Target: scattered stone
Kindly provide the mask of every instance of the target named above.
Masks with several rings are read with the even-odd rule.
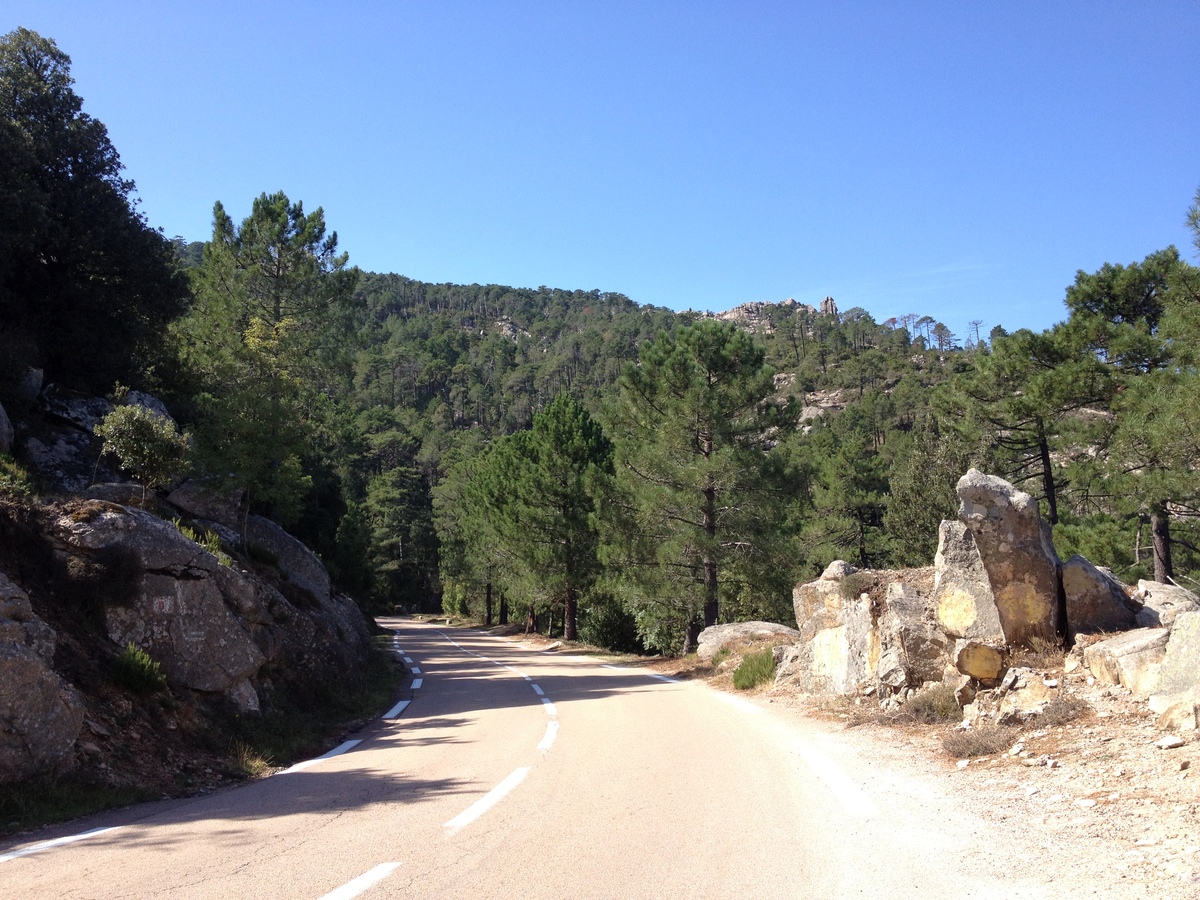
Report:
[[[970,764],[970,759],[962,759],[957,762],[957,766],[959,769],[963,769],[967,768]]]
[[[1196,704],[1189,700],[1174,702],[1164,709],[1158,717],[1156,724],[1159,730],[1168,731],[1196,731],[1199,725]]]
[[[1182,738],[1177,735],[1167,735],[1154,742],[1155,746],[1163,750],[1176,749],[1185,745],[1186,743]]]
[[[987,573],[1006,642],[1011,645],[1027,645],[1034,637],[1056,642],[1058,633],[1059,561],[1054,551],[1049,526],[1041,519],[1034,498],[1000,478],[971,469],[958,483],[957,491],[960,501],[959,517],[970,529]]]
[[[1004,656],[1003,649],[974,640],[961,639],[957,642],[954,649],[954,662],[958,671],[984,684],[993,685],[997,682],[1004,668]]]
[[[1090,798],[1082,798],[1075,801],[1075,805],[1085,808],[1091,808],[1097,806],[1097,800]]]

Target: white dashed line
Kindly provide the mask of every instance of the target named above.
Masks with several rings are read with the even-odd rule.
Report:
[[[519,673],[523,679],[527,681],[527,682],[531,682],[533,681],[532,677],[524,673]]]
[[[411,657],[405,656],[403,658],[403,662],[410,665],[413,663],[413,659]]]
[[[528,776],[531,767],[521,767],[515,770],[498,785],[464,811],[444,824],[445,828],[451,831],[456,831],[464,827],[477,819],[493,807]]]
[[[389,876],[401,864],[397,862],[381,864],[333,891],[324,895],[318,900],[350,900],[362,893],[373,885]]]
[[[347,741],[331,750],[319,757],[298,763],[278,774],[287,774],[301,771],[315,765],[321,761],[340,755],[348,751],[362,742],[360,738]]]
[[[415,678],[411,685],[411,690],[416,690],[420,689],[423,685],[423,678]]]
[[[548,751],[553,744],[558,732],[559,723],[555,720],[551,720],[547,725],[546,733],[541,742],[537,745],[536,749],[540,751]]]
[[[412,666],[411,670],[412,674],[417,675],[421,674],[421,669],[417,666]]]
[[[531,684],[533,691],[540,697],[544,697],[545,694],[542,688],[537,684]]]
[[[0,855],[0,862],[11,860],[87,839],[115,830],[121,826],[112,826],[95,829],[78,834],[46,841]]]
[[[879,810],[866,794],[833,760],[816,750],[798,743],[795,747],[797,753],[817,777],[821,779],[848,813],[859,818],[873,818],[879,816]]]
[[[670,677],[652,673],[646,673],[648,677],[664,682],[675,684],[680,683],[678,679],[672,678]]]
[[[555,706],[548,698],[542,696],[542,702],[545,707],[547,714],[552,718],[556,717],[557,713]]]
[[[410,703],[410,700],[403,700],[399,702],[382,717],[385,719],[394,719],[399,717]]]

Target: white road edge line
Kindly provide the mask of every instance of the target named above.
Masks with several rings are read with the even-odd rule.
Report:
[[[650,678],[669,683],[680,683],[678,679],[673,678],[659,674],[647,673]]]
[[[361,743],[362,739],[354,739],[345,742],[324,754],[316,758],[300,762],[279,773],[280,774],[287,774],[301,771],[315,765],[321,761],[343,754]]]
[[[459,830],[477,819],[493,807],[518,785],[523,781],[532,767],[519,767],[494,788],[460,814],[444,824],[444,828],[453,831]]]
[[[399,702],[382,717],[385,719],[394,719],[399,717],[410,703],[410,700],[403,700]]]
[[[411,673],[415,675],[421,674],[421,669],[417,666],[413,665],[411,669]]]
[[[608,669],[620,671],[626,671],[629,667],[620,666],[609,664],[602,664],[602,667]]]
[[[420,689],[423,685],[423,678],[415,678],[411,685],[411,689],[414,690]]]
[[[540,751],[546,751],[550,749],[554,742],[558,732],[559,723],[555,720],[550,720],[547,725],[546,733],[541,742],[537,745],[536,749]]]
[[[359,895],[376,883],[386,878],[402,864],[396,862],[381,864],[331,892],[322,896],[319,900],[348,900]]]
[[[540,697],[545,696],[543,689],[537,684],[531,684],[533,691]]]
[[[747,700],[719,691],[714,691],[714,695],[722,701],[734,706],[747,712],[758,713],[763,713],[763,709]]]
[[[554,704],[546,697],[542,697],[542,702],[546,709],[547,714],[554,719],[557,714]]]
[[[863,818],[876,818],[879,814],[879,810],[863,790],[832,760],[820,752],[797,742],[796,751],[810,769],[827,787],[847,812],[851,815]]]
[[[517,673],[528,682],[532,682],[532,677],[524,673]]]
[[[0,862],[11,860],[94,837],[104,833],[114,831],[122,826],[109,826],[95,829],[78,834],[46,841],[0,855]]]
[[[404,656],[403,658],[403,662],[410,665],[414,662],[412,658],[408,656]]]

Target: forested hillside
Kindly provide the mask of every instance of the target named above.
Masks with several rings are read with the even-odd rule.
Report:
[[[953,485],[970,464],[1007,477],[1041,498],[1063,556],[1080,549],[1127,580],[1145,573],[1184,578],[1196,567],[1197,339],[1200,335],[1200,278],[1175,248],[1079,277],[1066,291],[1066,321],[1040,334],[972,322],[963,336],[918,311],[879,322],[866,310],[789,301],[748,304],[718,316],[643,306],[618,293],[427,283],[354,269],[321,211],[279,192],[262,194],[239,223],[217,202],[209,241],[166,240],[143,220],[102,124],[82,113],[62,51],[34,33],[18,29],[0,43],[0,137],[8,164],[0,174],[4,259],[0,269],[0,401],[19,404],[19,384],[30,366],[71,389],[119,394],[128,386],[158,392],[189,431],[192,474],[240,498],[243,511],[270,514],[318,549],[339,584],[371,611],[413,606],[508,619],[613,646],[678,651],[706,624],[745,617],[790,619],[790,587],[836,558],[875,567],[925,564],[935,551],[937,523],[955,509]],[[1200,250],[1200,194],[1189,215]]]

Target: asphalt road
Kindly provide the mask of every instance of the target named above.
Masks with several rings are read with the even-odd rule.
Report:
[[[930,790],[928,783],[880,766],[859,746],[814,724],[708,688],[554,652],[539,652],[474,632],[388,619],[397,647],[416,669],[409,700],[341,753],[241,787],[205,797],[114,812],[0,847],[0,898],[79,898],[501,898],[869,898],[1056,897],[1074,894],[1037,860],[996,853],[996,831],[962,801]]]

